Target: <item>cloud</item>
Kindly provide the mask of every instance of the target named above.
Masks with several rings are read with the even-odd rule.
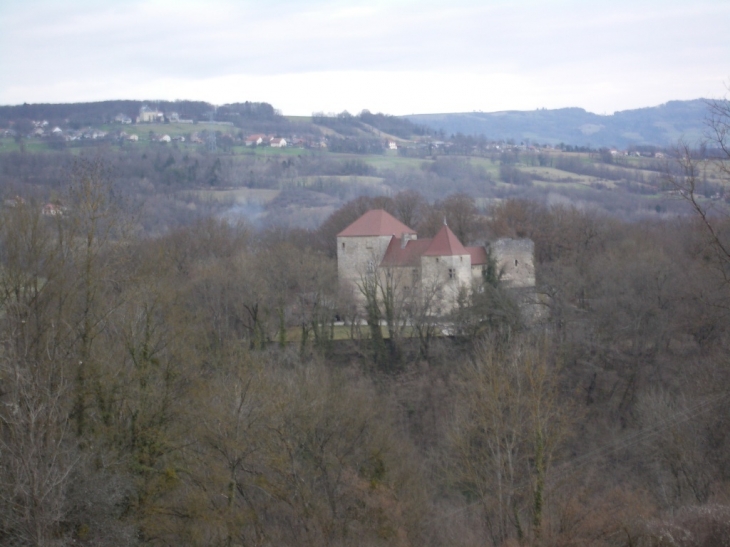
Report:
[[[482,109],[514,99],[514,109],[529,104],[548,106],[571,100],[576,107],[619,109],[630,103],[648,106],[650,101],[721,92],[721,84],[728,76],[724,61],[729,56],[725,27],[730,15],[730,4],[706,1],[690,5],[676,1],[603,3],[568,1],[481,2],[462,0],[449,3],[426,1],[242,1],[111,1],[69,0],[64,3],[29,0],[0,6],[0,103],[31,101],[67,101],[146,96],[150,98],[192,98],[217,101],[216,97],[267,100],[287,112],[320,110],[323,97],[332,101],[331,111],[346,103],[353,112],[362,102],[382,103],[386,110],[399,114],[416,106],[432,111]],[[588,106],[599,102],[594,93],[604,93],[603,107]],[[665,94],[653,91],[659,85]]]

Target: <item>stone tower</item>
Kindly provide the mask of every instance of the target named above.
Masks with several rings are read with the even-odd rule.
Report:
[[[365,274],[374,273],[380,265],[387,249],[393,237],[406,241],[417,238],[416,232],[382,209],[376,209],[367,212],[337,235],[337,248],[338,276],[341,283],[349,283],[355,288]]]

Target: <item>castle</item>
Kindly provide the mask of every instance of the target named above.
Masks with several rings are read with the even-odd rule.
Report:
[[[500,239],[487,246],[477,246],[465,247],[445,223],[433,238],[419,239],[416,232],[382,209],[367,212],[337,235],[338,276],[341,285],[350,286],[357,298],[364,300],[361,289],[364,281],[375,276],[384,279],[397,280],[397,291],[405,294],[420,288],[438,289],[438,302],[433,311],[439,314],[450,312],[456,305],[460,292],[474,281],[480,282],[491,257],[504,285],[511,288],[526,288],[535,286],[534,261],[534,243],[527,239]]]

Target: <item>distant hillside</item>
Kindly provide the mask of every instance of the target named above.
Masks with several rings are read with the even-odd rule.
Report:
[[[374,114],[367,110],[363,110],[359,115],[351,115],[347,111],[334,115],[328,115],[321,113],[315,113],[312,117],[313,123],[329,128],[344,136],[354,136],[376,132],[401,138],[408,139],[414,136],[423,136],[432,133],[428,126],[416,124],[405,118],[380,113]]]
[[[467,135],[483,135],[489,139],[500,140],[512,139],[518,142],[528,140],[542,144],[557,144],[561,143],[579,146],[627,148],[632,145],[644,145],[667,146],[682,138],[692,141],[700,138],[705,128],[704,122],[707,112],[705,100],[699,99],[690,101],[671,101],[660,106],[617,112],[612,115],[597,115],[580,108],[569,108],[550,110],[458,113],[448,114],[425,114],[404,116],[407,120],[443,131],[448,135],[460,133]]]
[[[244,120],[250,120],[271,122],[283,119],[270,104],[249,102],[228,104],[218,107],[206,102],[198,101],[157,101],[116,100],[86,103],[48,104],[27,104],[11,106],[0,106],[0,127],[5,127],[11,122],[22,120],[46,120],[55,125],[65,123],[78,127],[108,123],[120,114],[125,115],[134,121],[142,106],[148,106],[158,109],[167,115],[175,111],[181,119],[227,121],[234,123]]]

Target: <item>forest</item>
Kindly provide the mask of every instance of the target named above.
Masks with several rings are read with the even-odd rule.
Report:
[[[15,151],[0,154],[0,309],[0,545],[47,546],[288,546],[505,546],[706,547],[726,545],[730,532],[730,425],[727,315],[730,304],[730,225],[723,200],[712,200],[707,185],[730,182],[729,156],[706,157],[684,146],[662,172],[650,170],[639,184],[662,184],[674,193],[673,214],[633,216],[520,194],[525,185],[502,181],[516,192],[490,202],[476,198],[473,190],[496,185],[487,168],[458,157],[435,158],[415,171],[385,170],[355,156],[246,157],[244,163],[206,152],[99,150],[88,153]],[[465,291],[457,311],[445,318],[423,313],[410,301],[395,309],[362,310],[337,283],[335,235],[370,208],[383,208],[428,238],[445,220],[465,245],[505,237],[525,237],[534,240],[537,287],[530,297],[540,313],[530,318],[495,271]],[[311,228],[224,214],[233,204],[188,195],[218,187],[281,191],[267,207],[272,219],[288,210],[281,200],[301,199],[303,177],[340,200]],[[717,145],[725,146],[730,111],[712,111]],[[394,192],[363,191],[377,174]],[[498,167],[513,177],[520,164],[503,157]],[[549,156],[575,171],[586,164]],[[605,166],[609,175],[625,167]]]

